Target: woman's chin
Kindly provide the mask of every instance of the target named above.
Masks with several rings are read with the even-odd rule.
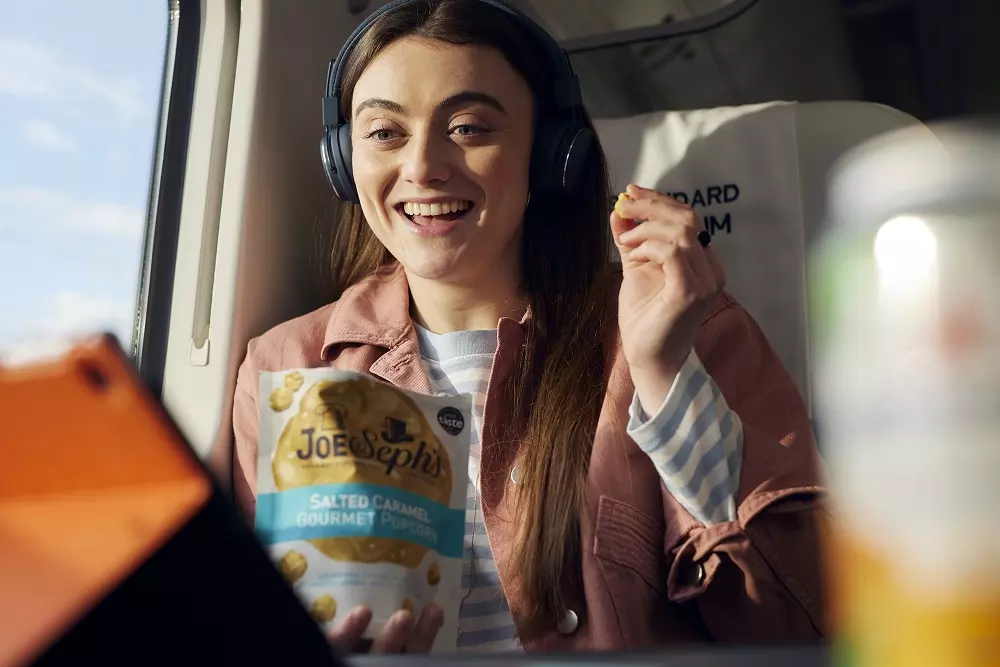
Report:
[[[429,257],[417,258],[407,257],[400,261],[408,276],[415,277],[425,280],[434,281],[448,281],[463,274],[462,268],[459,263],[454,261],[454,257]]]

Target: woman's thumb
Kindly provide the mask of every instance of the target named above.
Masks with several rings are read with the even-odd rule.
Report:
[[[623,233],[632,229],[638,224],[634,221],[623,217],[613,211],[610,215],[610,227],[614,242],[619,251],[623,265],[628,262],[628,258],[629,248],[622,245],[619,241],[619,236]]]

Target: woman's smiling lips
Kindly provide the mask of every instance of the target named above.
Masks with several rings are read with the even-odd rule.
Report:
[[[448,197],[437,197],[435,198],[422,198],[403,201],[393,207],[403,220],[407,229],[416,234],[423,237],[443,237],[452,232],[475,207],[472,201]]]

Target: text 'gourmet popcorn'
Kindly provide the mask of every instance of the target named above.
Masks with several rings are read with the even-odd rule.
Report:
[[[356,605],[370,606],[374,617],[364,637],[374,638],[395,611],[406,608],[418,616],[425,605],[435,601],[445,614],[433,651],[453,651],[456,644],[471,422],[471,396],[437,397],[408,392],[365,375],[330,369],[300,369],[261,374],[258,486],[256,529],[284,578],[292,585],[314,618],[327,630]]]

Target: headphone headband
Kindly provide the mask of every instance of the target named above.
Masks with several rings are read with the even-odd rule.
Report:
[[[544,29],[526,15],[501,0],[469,0],[480,2],[503,11],[533,33],[538,43],[547,51],[556,75],[552,90],[552,100],[558,110],[571,109],[582,105],[582,96],[578,78],[574,72],[568,55]],[[329,128],[349,122],[343,115],[340,103],[343,70],[350,55],[361,38],[379,17],[399,7],[419,1],[415,0],[393,0],[374,11],[360,23],[347,39],[335,59],[329,63],[323,107],[323,124]]]

